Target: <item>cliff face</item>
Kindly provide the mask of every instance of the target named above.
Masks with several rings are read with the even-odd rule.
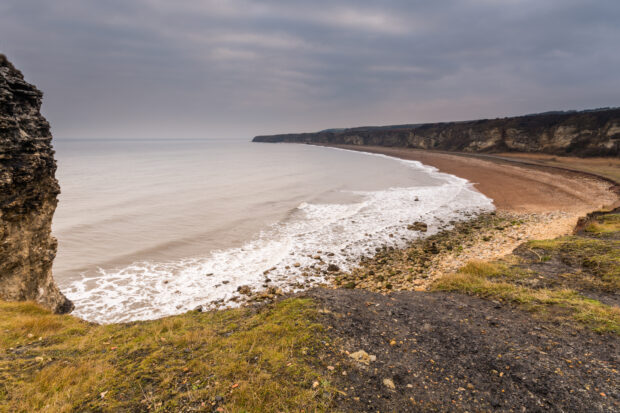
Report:
[[[0,54],[0,300],[33,300],[58,313],[70,312],[74,305],[59,291],[52,277],[52,263],[56,254],[57,242],[51,235],[52,218],[57,204],[57,196],[60,192],[58,183],[55,178],[56,164],[51,143],[52,138],[49,125],[40,112],[42,93],[33,86],[24,81],[23,76],[4,56]]]
[[[468,152],[534,152],[561,155],[584,156],[620,156],[620,109],[601,110],[566,113],[552,113],[500,119],[398,126],[358,128],[312,133],[259,136],[254,138],[253,142],[290,142],[390,146]]]

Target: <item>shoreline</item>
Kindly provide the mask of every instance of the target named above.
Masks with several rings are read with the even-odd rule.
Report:
[[[386,249],[369,259],[361,260],[359,266],[345,275],[341,274],[333,278],[335,288],[341,285],[381,292],[414,290],[419,291],[428,290],[432,283],[444,275],[456,272],[470,261],[493,261],[508,255],[521,244],[534,240],[551,239],[570,234],[574,231],[579,219],[594,211],[607,208],[612,209],[620,204],[620,192],[612,180],[592,173],[503,159],[485,155],[484,159],[475,155],[438,152],[401,148],[356,146],[348,145],[319,145],[329,147],[381,154],[407,160],[415,160],[437,168],[441,172],[448,173],[468,180],[479,191],[493,200],[496,209],[495,213],[480,215],[473,219],[458,223],[453,228],[444,230],[438,234],[413,241],[402,249]],[[388,278],[389,282],[377,281]],[[457,244],[463,248],[452,248]],[[406,257],[416,256],[415,260]],[[366,277],[369,270],[372,276]]]
[[[168,411],[296,410],[389,411],[444,411],[543,410],[616,411],[620,403],[617,371],[620,327],[615,268],[620,212],[591,214],[572,237],[525,243],[529,239],[550,237],[553,232],[563,232],[583,205],[566,212],[548,208],[530,212],[501,209],[447,224],[442,232],[413,241],[401,249],[385,247],[350,272],[335,272],[325,277],[333,283],[291,294],[274,290],[266,300],[249,300],[241,308],[210,311],[197,310],[153,320],[99,325],[68,315],[51,315],[31,303],[0,303],[0,329],[10,333],[0,339],[0,376],[5,384],[6,406],[21,412],[45,408],[50,411],[82,409],[138,411],[156,409]],[[483,255],[511,249],[512,244],[524,245],[499,263]],[[425,233],[427,226],[415,221],[407,228]],[[602,192],[616,202],[618,196]]]
[[[501,204],[493,215],[481,211],[462,221],[441,224],[438,233],[428,236],[421,230],[421,236],[399,247],[377,249],[377,254],[370,257],[360,257],[345,271],[338,268],[329,271],[329,260],[318,251],[313,258],[319,266],[302,267],[301,277],[290,277],[287,281],[272,283],[271,269],[263,271],[264,281],[262,287],[240,284],[231,298],[204,302],[195,307],[207,310],[220,310],[225,308],[251,305],[258,302],[266,302],[320,285],[334,287],[353,282],[360,287],[373,291],[387,292],[391,290],[427,290],[432,282],[442,275],[454,272],[471,260],[494,260],[509,254],[523,242],[534,239],[547,239],[566,234],[573,230],[579,218],[596,209],[592,202],[586,202],[584,197],[578,198],[582,203],[567,210],[558,209],[556,204],[547,205],[543,202],[529,210],[513,202],[522,200],[519,192],[512,200],[505,193],[506,186],[501,178],[472,182],[472,176],[460,172],[471,172],[472,167],[480,178],[498,171],[494,162],[464,155],[381,147],[357,147],[335,145],[326,147],[385,155],[397,159],[415,160],[435,168],[440,172],[466,179],[479,191],[496,202],[494,195],[497,190],[503,191]],[[392,255],[416,253],[419,257],[417,267],[411,268],[405,265],[404,261],[398,264],[396,269],[402,276],[399,280],[384,284],[370,283],[359,278],[372,262],[385,257],[387,249]],[[577,190],[568,188],[572,183],[579,182],[578,190],[591,186],[589,197],[594,200],[605,197],[605,201],[618,201],[618,197],[606,189],[607,184],[590,177],[575,181],[575,172],[570,172],[557,187],[564,195],[563,201]],[[514,182],[516,176],[527,181],[519,186],[521,193],[532,188],[531,183],[537,179],[545,180],[544,188],[554,187],[548,183],[556,179],[557,175],[539,171],[528,166],[520,169],[536,171],[529,178],[522,170],[509,176]],[[429,240],[439,240],[440,248],[432,253],[427,253]],[[441,248],[441,244],[452,245],[459,244],[459,248],[447,249]],[[484,192],[478,187],[481,183],[490,191]],[[452,162],[456,156],[459,162]],[[529,199],[538,195],[534,193]]]
[[[478,191],[491,198],[499,211],[522,212],[532,213],[547,212],[560,209],[581,212],[588,211],[606,206],[613,207],[620,201],[620,192],[612,190],[612,186],[620,186],[620,182],[615,181],[608,177],[589,171],[564,168],[560,166],[546,165],[531,161],[524,155],[520,157],[514,155],[510,158],[506,156],[425,150],[405,148],[374,146],[314,144],[315,145],[384,155],[406,160],[414,160],[436,168],[440,171],[466,179],[471,182]],[[578,205],[570,205],[566,200],[577,201]],[[509,187],[509,183],[516,183],[515,187]],[[539,186],[528,186],[533,183]],[[578,185],[570,188],[570,184]]]
[[[292,282],[287,286],[254,291],[248,296],[239,298],[243,305],[276,299],[280,295],[289,296],[288,287],[298,291],[319,285],[335,288],[355,288],[384,293],[395,291],[425,291],[442,276],[456,272],[470,261],[493,261],[507,256],[523,243],[534,240],[551,239],[572,233],[580,219],[589,213],[604,208],[612,208],[620,204],[620,192],[610,179],[590,173],[497,158],[487,155],[483,158],[474,155],[399,148],[344,145],[316,145],[340,149],[384,155],[395,158],[416,161],[435,168],[440,172],[467,179],[476,190],[493,200],[497,211],[490,213],[481,212],[468,219],[441,226],[439,232],[412,240],[402,247],[383,247],[370,257],[363,257],[349,270],[324,271],[312,268],[304,268],[308,276],[323,277],[324,283],[305,285]]]
[[[575,172],[546,167],[523,165],[507,167],[504,160],[481,159],[475,156],[398,148],[333,145],[316,145],[340,149],[384,155],[395,159],[414,160],[448,174],[467,180],[474,189],[491,199],[496,207],[495,213],[479,212],[461,220],[441,223],[437,232],[426,234],[426,228],[415,238],[398,247],[380,246],[373,255],[360,257],[345,270],[329,263],[329,253],[325,257],[322,251],[316,251],[312,257],[317,262],[307,267],[295,263],[294,267],[301,270],[301,277],[291,277],[287,280],[273,283],[272,268],[263,272],[264,281],[262,288],[248,284],[239,285],[231,297],[202,303],[195,308],[209,311],[266,303],[320,286],[332,288],[358,288],[385,293],[393,291],[425,291],[441,276],[455,272],[470,261],[487,261],[499,259],[509,254],[521,244],[530,240],[555,238],[572,232],[579,218],[607,204],[619,203],[620,198],[609,189],[610,184],[603,180]],[[376,277],[365,275],[369,271],[377,271],[378,277],[387,281],[377,282]],[[379,261],[388,259],[390,266],[376,265]],[[414,266],[410,265],[412,260],[402,256],[416,255]],[[416,223],[409,222],[405,227]]]

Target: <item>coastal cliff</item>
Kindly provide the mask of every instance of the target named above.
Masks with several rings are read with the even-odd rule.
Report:
[[[40,113],[42,94],[36,87],[24,81],[23,75],[4,56],[0,54],[0,299],[12,301],[32,300],[57,313],[67,313],[73,309],[73,305],[60,291],[52,278],[52,264],[56,254],[57,242],[51,235],[51,225],[60,189],[55,176],[56,164],[51,143],[52,137],[49,124]]]
[[[586,156],[620,156],[620,108],[577,112],[555,112],[507,118],[456,122],[387,126],[383,127],[364,127],[345,129],[334,129],[311,133],[272,135],[255,137],[252,142],[280,142],[382,146],[480,153],[512,152],[543,153],[557,155]]]

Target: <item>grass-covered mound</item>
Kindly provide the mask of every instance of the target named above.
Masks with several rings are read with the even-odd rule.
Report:
[[[204,313],[192,312],[159,320],[100,326],[88,323],[71,316],[54,315],[31,303],[0,303],[0,410],[13,412],[118,411],[288,411],[304,406],[307,411],[324,410],[330,401],[329,385],[320,375],[316,367],[316,352],[324,337],[321,326],[314,321],[316,313],[311,300],[292,298],[257,310],[249,308]]]
[[[620,214],[616,213],[593,214],[574,235],[548,240],[532,241],[519,247],[512,256],[502,262],[470,262],[457,273],[443,277],[434,284],[434,290],[462,292],[492,299],[514,302],[535,313],[554,318],[572,318],[598,331],[620,334],[620,296]]]

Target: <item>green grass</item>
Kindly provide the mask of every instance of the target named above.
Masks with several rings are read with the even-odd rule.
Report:
[[[580,267],[594,276],[593,281],[595,287],[610,291],[617,291],[620,287],[620,240],[616,240],[600,238],[590,238],[575,236],[569,236],[550,240],[530,241],[527,246],[533,250],[538,250],[539,255],[550,257],[554,254],[567,264]]]
[[[218,407],[226,411],[298,411],[301,405],[308,411],[327,410],[331,401],[332,388],[314,364],[325,337],[321,326],[315,322],[316,310],[309,299],[288,299],[258,311],[242,309],[203,313],[193,312],[158,320],[101,326],[87,323],[71,316],[54,315],[31,303],[0,303],[0,411],[20,412],[115,411],[178,411],[192,409],[209,411]],[[315,380],[321,385],[312,387]]]
[[[587,226],[585,230],[586,232],[603,236],[615,233],[620,232],[620,214],[609,214],[602,216],[592,222]]]
[[[586,298],[571,289],[535,289],[522,286],[512,282],[496,280],[492,274],[482,274],[478,271],[471,271],[471,267],[466,266],[458,273],[444,276],[433,285],[433,291],[451,291],[465,293],[489,299],[497,299],[515,303],[530,311],[544,315],[548,314],[551,309],[565,310],[573,319],[584,324],[598,332],[611,332],[620,335],[620,308],[604,305],[598,301]],[[557,317],[558,311],[553,312]]]
[[[500,276],[507,273],[507,266],[501,263],[495,263],[480,261],[469,261],[461,270],[462,272],[473,275],[492,278]]]
[[[544,317],[561,318],[570,318],[599,332],[610,332],[620,335],[620,307],[608,305],[587,297],[575,290],[605,293],[615,293],[620,290],[620,242],[618,238],[620,214],[607,213],[594,217],[585,229],[586,235],[565,236],[554,239],[530,241],[526,244],[526,248],[533,252],[538,259],[520,258],[514,254],[500,262],[471,262],[460,269],[458,273],[445,276],[436,281],[432,288],[437,291],[449,291],[465,293],[485,298],[511,302]],[[558,268],[562,271],[566,267],[572,271],[557,275]],[[541,279],[546,282],[539,283]]]

